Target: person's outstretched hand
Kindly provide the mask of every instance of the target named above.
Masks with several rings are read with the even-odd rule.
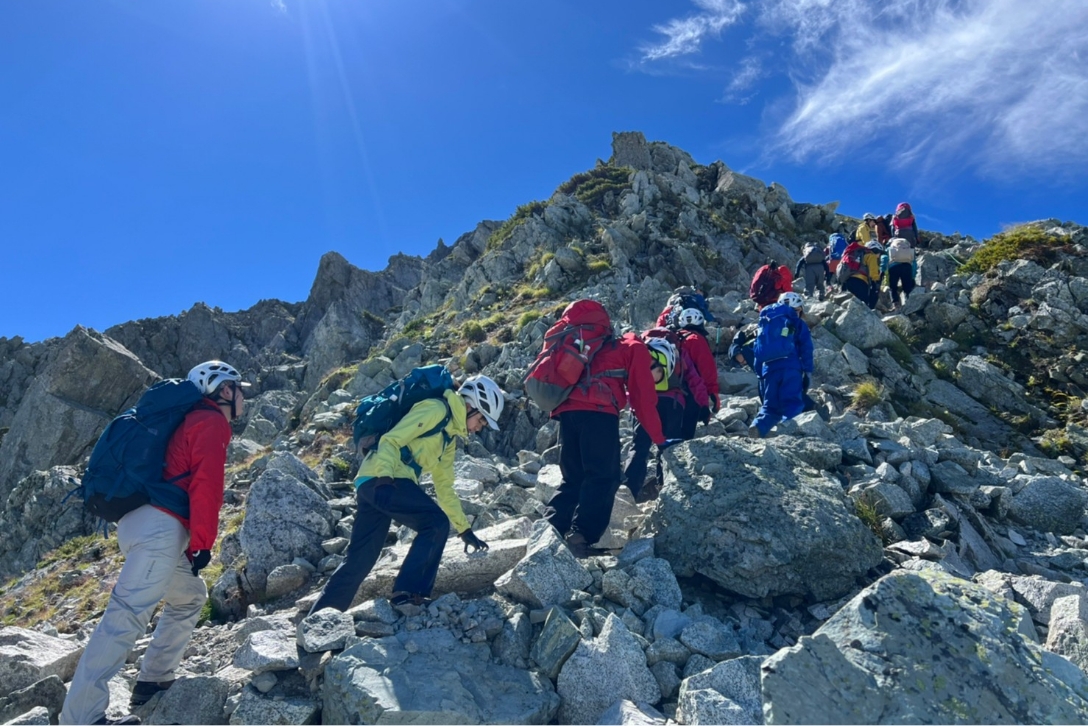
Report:
[[[464,552],[469,555],[469,547],[474,548],[472,552],[485,551],[489,550],[489,545],[478,537],[470,528],[459,535],[460,539],[464,542]]]

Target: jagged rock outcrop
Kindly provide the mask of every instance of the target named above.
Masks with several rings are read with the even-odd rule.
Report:
[[[81,501],[75,496],[65,501],[74,488],[68,479],[79,475],[73,467],[55,467],[45,471],[37,471],[20,481],[7,497],[5,505],[0,511],[0,531],[6,533],[0,539],[0,579],[6,579],[32,569],[46,554],[74,537],[90,534],[95,530],[95,519],[83,509]]]
[[[850,591],[856,579],[881,561],[880,542],[860,522],[847,503],[839,483],[780,454],[774,446],[743,444],[724,438],[704,438],[670,449],[664,488],[645,528],[656,537],[658,555],[668,560],[680,575],[702,574],[730,591],[754,598],[778,595],[798,595],[818,601],[836,598]]]
[[[814,634],[765,660],[762,683],[767,724],[948,722],[1005,723],[1081,722],[1088,716],[1088,686],[1080,669],[1018,635],[1019,607],[976,585],[933,572],[892,573],[857,595]]]
[[[325,500],[299,480],[280,469],[268,469],[254,482],[248,495],[246,514],[239,533],[239,539],[244,557],[245,582],[252,599],[260,599],[264,593],[268,574],[278,566],[291,563],[297,557],[315,564],[326,555],[321,545],[333,532],[334,519]]]
[[[60,342],[47,364],[27,390],[12,421],[11,430],[0,443],[0,496],[6,496],[20,479],[36,469],[76,463],[86,454],[110,419],[135,402],[138,397],[156,378],[133,354],[111,339],[78,326]]]

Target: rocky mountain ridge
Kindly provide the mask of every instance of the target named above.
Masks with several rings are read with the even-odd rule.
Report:
[[[679,149],[629,133],[614,136],[612,157],[502,222],[486,222],[423,259],[397,255],[381,273],[359,271],[334,252],[323,257],[309,299],[299,304],[264,301],[246,312],[226,313],[199,305],[180,316],[134,322],[34,344],[0,339],[0,532],[0,575],[17,578],[1,594],[0,669],[15,692],[0,701],[0,715],[18,716],[23,705],[54,707],[118,566],[116,552],[89,535],[96,527],[65,494],[104,424],[158,376],[181,375],[199,360],[222,356],[243,370],[255,393],[233,443],[209,619],[198,631],[182,665],[189,676],[145,708],[153,722],[242,723],[372,722],[414,717],[466,722],[736,723],[1083,720],[1088,713],[1088,620],[1084,597],[1088,543],[1083,466],[1088,451],[1083,356],[1088,344],[1088,234],[1082,226],[1049,220],[986,242],[928,232],[918,272],[924,285],[896,315],[874,313],[845,295],[805,308],[816,348],[813,396],[824,414],[804,414],[758,443],[742,437],[758,406],[754,375],[719,356],[723,407],[693,441],[669,450],[660,500],[639,506],[621,492],[604,542],[614,555],[576,561],[540,516],[558,481],[555,425],[520,394],[520,378],[565,302],[589,295],[605,303],[619,328],[647,328],[675,285],[703,288],[722,327],[710,330],[722,353],[735,327],[756,318],[745,291],[753,271],[770,256],[792,267],[805,243],[857,225],[829,204],[796,204],[782,187],[738,174],[719,161],[703,167]],[[401,528],[348,614],[300,621],[347,542],[352,523],[350,421],[355,402],[419,364],[438,359],[459,373],[483,371],[510,392],[502,429],[469,441],[458,463],[457,487],[475,527],[493,548],[482,558],[447,547],[433,605],[419,612],[396,612],[383,597],[412,534]],[[929,667],[924,684],[910,677],[920,662]],[[117,678],[118,704],[131,683]],[[992,251],[1015,248],[991,265]]]

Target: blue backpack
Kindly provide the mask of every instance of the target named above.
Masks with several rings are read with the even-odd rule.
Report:
[[[136,405],[120,414],[109,423],[99,438],[91,454],[87,468],[77,491],[83,496],[85,510],[109,522],[115,522],[129,512],[148,503],[167,509],[185,519],[189,518],[189,494],[175,483],[190,473],[186,472],[168,480],[162,480],[167,446],[173,433],[203,395],[193,382],[181,379],[166,379],[152,386],[141,396]]]
[[[790,357],[797,354],[795,335],[798,324],[803,324],[794,309],[785,303],[775,303],[765,308],[760,312],[759,325],[753,349],[755,360],[761,364]]]
[[[836,260],[841,259],[848,244],[847,239],[841,234],[835,233],[829,236],[829,252],[831,259]]]
[[[434,364],[413,369],[404,378],[394,382],[378,393],[363,398],[357,408],[353,429],[353,438],[359,452],[366,452],[376,447],[381,436],[391,430],[411,409],[416,404],[427,399],[440,399],[446,406],[446,415],[439,425],[422,435],[427,436],[436,434],[444,429],[452,415],[443,392],[457,388],[450,373],[443,365]],[[402,460],[406,453],[402,449]]]
[[[702,312],[706,322],[714,322],[716,319],[710,311],[707,301],[703,295],[690,286],[684,286],[676,289],[665,305],[672,310],[670,323],[675,323],[676,319],[684,309],[694,308]]]

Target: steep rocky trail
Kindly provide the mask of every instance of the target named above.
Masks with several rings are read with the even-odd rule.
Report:
[[[187,677],[141,711],[153,723],[363,723],[410,718],[476,723],[767,722],[1050,722],[1088,719],[1087,519],[1086,515],[1088,280],[1085,228],[1050,220],[979,243],[924,231],[919,288],[900,311],[873,312],[845,294],[805,307],[816,350],[812,396],[820,405],[755,442],[744,435],[758,407],[755,376],[723,355],[736,327],[757,319],[746,293],[751,273],[770,257],[793,267],[803,245],[858,225],[828,204],[793,203],[785,189],[735,173],[719,161],[704,167],[678,148],[618,133],[609,162],[570,179],[547,200],[524,205],[506,222],[487,222],[423,259],[398,256],[380,274],[359,271],[333,252],[324,257],[307,302],[264,301],[249,311],[226,313],[199,305],[181,316],[135,322],[34,344],[0,339],[0,532],[0,574],[13,578],[0,595],[0,670],[11,693],[0,705],[5,720],[40,705],[55,710],[79,651],[96,622],[120,557],[66,493],[103,425],[157,376],[179,376],[198,359],[225,356],[256,385],[229,451],[228,489],[210,581],[211,603],[181,666]],[[720,327],[712,327],[723,389],[722,408],[692,441],[668,450],[660,498],[639,506],[621,489],[601,556],[577,561],[541,516],[559,481],[556,426],[523,396],[519,383],[549,326],[569,299],[591,296],[606,304],[618,329],[648,328],[673,288],[686,283],[704,289]],[[456,487],[490,552],[468,556],[450,539],[429,608],[397,611],[384,599],[413,534],[399,527],[349,613],[303,619],[326,577],[340,562],[353,522],[351,420],[356,402],[422,363],[439,361],[459,375],[483,371],[509,392],[501,429],[472,439],[458,458]],[[124,707],[145,638],[115,684],[114,709]],[[924,661],[924,684],[909,674]]]

